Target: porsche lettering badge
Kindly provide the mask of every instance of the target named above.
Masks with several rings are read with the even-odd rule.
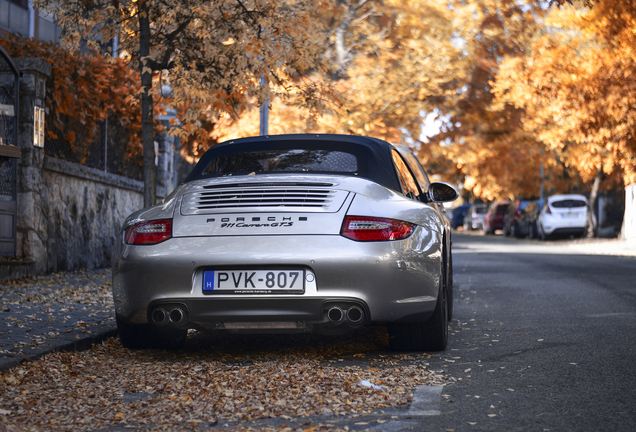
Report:
[[[269,217],[253,217],[249,218],[241,217],[231,218],[227,217],[221,218],[211,218],[207,219],[206,223],[221,222],[221,228],[247,228],[270,227],[292,227],[295,222],[306,222],[308,217],[298,217],[297,221],[293,221],[291,217],[275,217],[271,216]]]

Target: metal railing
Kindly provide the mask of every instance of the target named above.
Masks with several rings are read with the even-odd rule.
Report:
[[[141,149],[141,136],[120,125],[116,119],[108,119],[98,124],[95,130],[90,130],[78,121],[67,123],[63,131],[58,130],[53,126],[47,125],[58,138],[47,138],[45,142],[45,154],[54,157],[142,181],[143,175],[143,157]],[[70,135],[75,135],[73,144],[66,138]]]

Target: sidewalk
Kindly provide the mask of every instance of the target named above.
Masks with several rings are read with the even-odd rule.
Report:
[[[586,254],[605,255],[628,256],[636,256],[636,239],[627,240],[615,239],[610,239],[587,238],[583,239],[579,239],[566,241],[562,244],[574,252]]]
[[[65,350],[84,350],[101,341],[116,334],[116,329],[111,290],[111,269],[101,269],[61,273],[1,282],[0,287],[0,370],[6,370],[25,360],[34,360],[49,352]]]

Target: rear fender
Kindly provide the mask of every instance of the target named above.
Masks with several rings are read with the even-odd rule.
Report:
[[[348,215],[379,217],[390,218],[408,222],[421,226],[428,230],[433,231],[440,235],[443,235],[444,222],[435,209],[431,206],[427,204],[409,199],[397,193],[391,192],[390,196],[386,199],[379,200],[369,196],[359,194],[355,196],[347,212]]]

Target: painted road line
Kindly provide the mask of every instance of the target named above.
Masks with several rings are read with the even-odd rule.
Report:
[[[441,397],[444,386],[419,386],[414,393],[412,402],[407,414],[409,416],[427,416],[440,415],[441,413],[440,408],[442,396]]]

